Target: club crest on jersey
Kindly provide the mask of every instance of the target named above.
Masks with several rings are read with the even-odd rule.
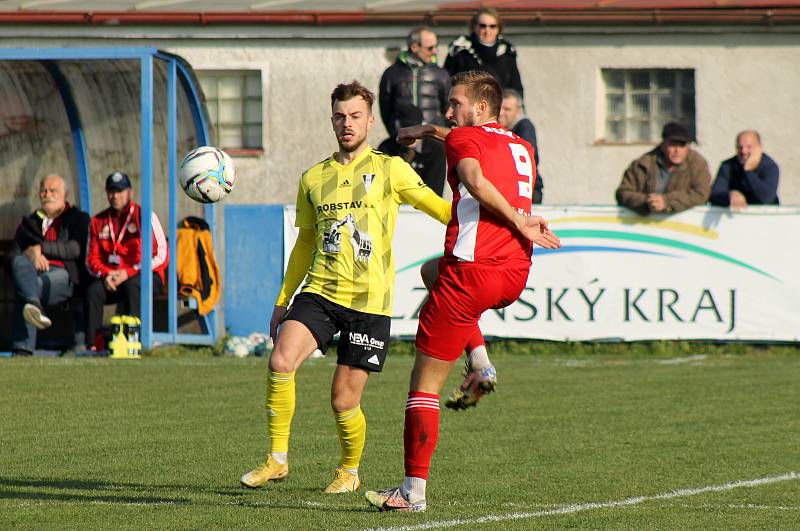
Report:
[[[362,174],[362,179],[364,183],[364,186],[367,192],[368,192],[375,177],[375,173],[364,173],[366,174]]]

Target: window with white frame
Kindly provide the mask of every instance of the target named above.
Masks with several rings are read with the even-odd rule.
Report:
[[[694,69],[627,69],[603,68],[602,74],[605,90],[605,126],[604,141],[608,143],[640,143],[661,142],[661,129],[667,122],[678,122],[687,126],[693,139],[695,138],[695,106]]]
[[[210,120],[210,125],[213,129],[217,143],[221,148],[229,150],[257,150],[263,148],[262,133],[262,94],[261,71],[257,70],[233,71],[221,71],[201,70],[196,71],[206,99],[206,104]]]

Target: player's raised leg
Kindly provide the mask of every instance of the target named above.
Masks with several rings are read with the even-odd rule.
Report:
[[[465,365],[464,374],[464,379],[461,385],[452,391],[445,402],[447,408],[455,410],[461,410],[476,406],[479,400],[488,394],[494,391],[497,383],[497,373],[489,358],[484,339],[477,322],[466,348],[468,355]]]
[[[476,406],[478,401],[485,395],[494,391],[497,381],[496,371],[489,358],[483,335],[477,323],[465,349],[467,356],[463,383],[453,391],[445,402],[445,406],[451,409],[460,410]],[[428,260],[420,267],[420,274],[426,288],[430,293],[439,274],[441,257]]]
[[[295,372],[318,346],[315,338],[303,323],[289,319],[282,324],[275,347],[270,356],[268,373],[266,406],[268,431],[270,439],[270,450],[264,463],[242,476],[239,483],[249,488],[261,488],[269,482],[284,479],[288,474],[288,453],[291,423],[295,408]]]

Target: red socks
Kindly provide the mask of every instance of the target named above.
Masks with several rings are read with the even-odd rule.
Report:
[[[405,476],[427,479],[432,456],[437,446],[439,423],[439,395],[414,391],[410,391],[407,400],[405,415],[404,444],[405,452]]]

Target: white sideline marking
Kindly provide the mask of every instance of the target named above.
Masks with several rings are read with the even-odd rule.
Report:
[[[691,355],[685,357],[673,358],[662,360],[656,360],[656,364],[667,365],[673,365],[684,364],[704,360],[708,358],[708,356],[703,354],[697,354]]]
[[[800,472],[791,472],[781,475],[771,476],[750,480],[740,480],[722,484],[696,488],[680,489],[660,494],[649,496],[638,496],[615,501],[565,505],[546,510],[531,512],[519,512],[500,515],[490,515],[469,519],[459,519],[425,523],[413,525],[377,528],[370,528],[365,531],[408,531],[424,529],[454,527],[454,526],[513,520],[518,520],[573,513],[596,509],[623,507],[637,505],[647,501],[671,499],[692,496],[705,493],[725,491],[745,487],[753,487],[773,483],[800,479]]]

